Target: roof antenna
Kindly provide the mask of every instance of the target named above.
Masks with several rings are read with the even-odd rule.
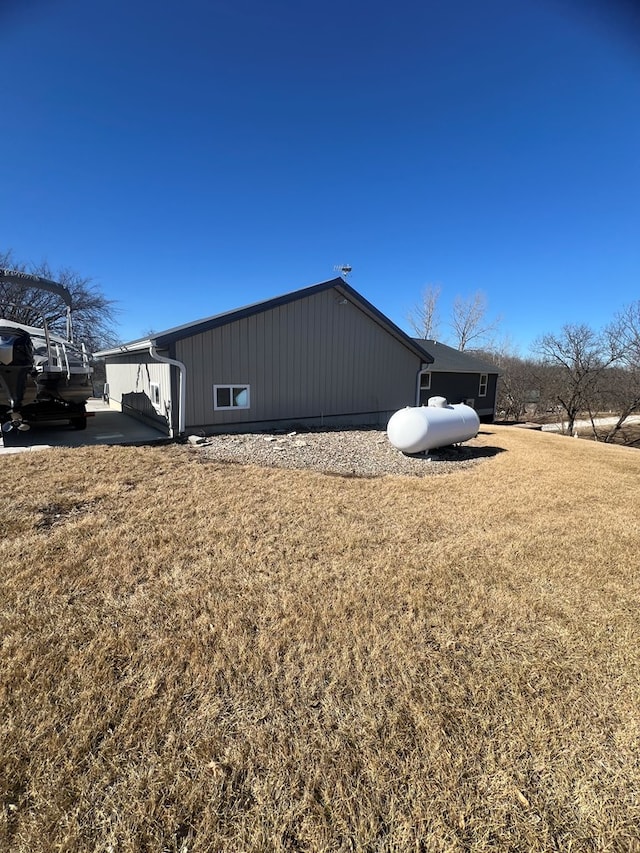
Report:
[[[346,280],[348,275],[352,270],[352,266],[348,264],[343,264],[339,265],[335,265],[333,270],[341,273],[342,277]]]

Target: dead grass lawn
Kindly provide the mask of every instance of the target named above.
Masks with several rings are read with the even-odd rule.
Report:
[[[3,457],[0,463],[0,704],[0,849],[8,851],[118,851],[328,851],[640,851],[640,696],[638,544],[640,537],[640,453],[632,450],[508,428],[482,427],[481,442],[505,450],[470,469],[435,478],[352,479],[315,473],[207,463],[188,448],[94,448]]]

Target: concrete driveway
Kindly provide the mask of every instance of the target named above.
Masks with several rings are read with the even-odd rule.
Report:
[[[0,440],[0,454],[13,453],[45,449],[53,447],[76,447],[90,445],[144,444],[167,441],[167,435],[127,415],[109,408],[101,399],[90,399],[87,404],[87,411],[95,413],[88,418],[86,430],[76,430],[65,423],[35,425],[28,431],[23,432],[15,430],[7,434],[3,432]]]

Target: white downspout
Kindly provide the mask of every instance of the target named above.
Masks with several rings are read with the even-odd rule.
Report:
[[[149,351],[152,358],[160,362],[165,363],[178,368],[180,372],[179,381],[179,399],[178,422],[178,437],[184,435],[185,431],[186,395],[186,365],[179,361],[159,354],[155,345],[151,344]],[[170,437],[174,439],[173,429],[173,425],[170,423]]]
[[[420,408],[420,401],[421,379],[422,374],[429,371],[430,365],[422,363],[417,372],[416,379],[415,406]]]

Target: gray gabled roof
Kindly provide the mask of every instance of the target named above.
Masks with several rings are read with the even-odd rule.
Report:
[[[432,371],[466,373],[491,373],[496,374],[500,372],[497,366],[489,361],[466,351],[461,351],[436,341],[414,338],[419,345],[430,353],[433,358],[433,363],[429,366]]]
[[[122,345],[95,353],[97,357],[113,356],[148,349],[150,345],[163,349],[180,340],[295,301],[333,288],[355,304],[390,334],[402,343],[425,363],[430,363],[432,358],[419,341],[410,337],[341,278],[337,278],[294,291],[277,297],[172,328]]]

